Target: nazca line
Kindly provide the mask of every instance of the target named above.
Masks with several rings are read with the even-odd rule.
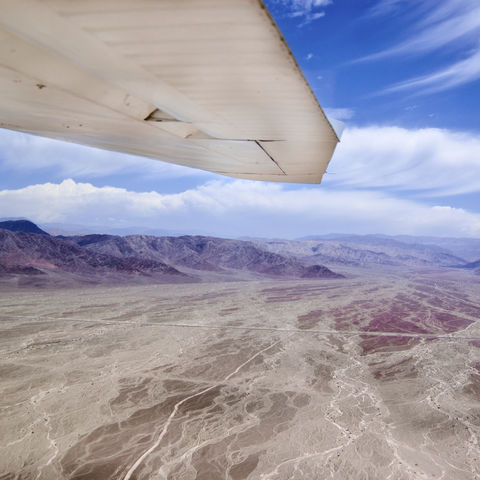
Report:
[[[134,472],[148,455],[160,444],[168,429],[173,418],[182,404],[191,399],[201,395],[217,387],[219,384],[215,384],[197,393],[187,397],[175,404],[174,408],[155,443],[139,457],[133,465],[132,465],[123,478],[123,480],[129,480]],[[258,356],[280,343],[280,339],[256,353],[240,365],[222,380],[226,381],[239,372],[242,368],[253,360]]]
[[[65,318],[33,316],[6,315],[3,319],[14,318],[24,318],[40,320],[44,319],[50,321],[67,321],[87,323],[96,323],[104,325],[126,325],[142,327],[142,326],[191,328],[224,330],[265,331],[292,333],[311,333],[329,335],[354,336],[360,335],[365,336],[407,337],[416,338],[429,338],[450,340],[463,340],[467,341],[480,340],[480,336],[463,336],[450,334],[434,333],[419,333],[397,332],[373,331],[350,330],[346,331],[315,329],[308,329],[273,327],[237,326],[176,323],[154,322],[117,321],[108,319],[102,320],[71,318]]]

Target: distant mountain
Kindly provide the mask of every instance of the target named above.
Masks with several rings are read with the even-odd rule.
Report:
[[[429,245],[435,245],[445,249],[457,256],[465,259],[470,262],[480,258],[480,239],[476,238],[461,238],[439,237],[426,237],[404,236],[396,236],[395,238],[405,243],[411,243]]]
[[[149,281],[175,281],[266,278],[303,278],[310,279],[343,277],[325,266],[398,267],[446,267],[467,268],[480,273],[480,261],[468,262],[441,246],[413,241],[411,237],[402,242],[398,237],[380,235],[328,235],[309,240],[255,239],[248,241],[205,236],[169,236],[135,235],[122,236],[106,234],[95,234],[53,237],[28,220],[11,220],[0,223],[0,276],[35,276],[59,274],[77,275],[83,278],[123,279]]]
[[[167,262],[177,268],[222,273],[234,273],[245,272],[267,276],[276,276],[296,278],[338,278],[342,277],[322,265],[305,265],[298,259],[268,251],[251,242],[202,236],[160,237],[137,235],[123,237],[108,235],[85,235],[87,236],[69,237],[69,241],[74,241],[80,246],[93,251],[122,258],[127,258],[134,255],[140,258],[149,259]]]
[[[78,281],[92,283],[143,282],[182,282],[217,279],[226,277],[235,279],[258,278],[298,278],[311,279],[343,277],[320,264],[306,265],[296,258],[270,252],[251,242],[199,236],[163,237],[136,235],[124,237],[102,234],[82,235],[68,237],[0,229],[0,278],[2,282],[17,278],[38,278],[37,285],[47,285],[50,280],[59,284],[64,277],[72,284]],[[37,232],[43,232],[31,222],[15,223],[14,228],[22,227]]]
[[[55,235],[70,236],[74,235],[78,236],[80,235],[99,234],[122,235],[120,236],[142,233],[140,234],[159,236],[176,236],[185,235],[186,232],[182,232],[159,228],[154,226],[150,227],[141,226],[125,227],[119,226],[115,224],[109,225],[105,225],[89,226],[71,223],[44,223],[40,226]]]
[[[80,247],[75,243],[59,238],[29,233],[0,230],[0,274],[31,274],[54,273],[73,274],[92,278],[112,275],[112,280],[116,277],[127,275],[148,276],[160,280],[166,277],[178,280],[189,280],[189,276],[162,262],[131,257],[127,258],[120,258],[110,255],[98,253]]]
[[[463,238],[445,237],[423,236],[399,235],[392,236],[380,234],[361,235],[341,234],[329,234],[325,235],[315,235],[304,237],[297,239],[302,241],[306,240],[333,241],[339,241],[357,244],[384,244],[389,241],[397,242],[406,245],[410,245],[425,246],[430,248],[435,247],[439,247],[443,252],[468,261],[473,261],[480,257],[480,239],[476,238]]]
[[[371,266],[375,265],[396,266],[458,266],[466,263],[464,259],[456,256],[447,250],[434,245],[421,245],[404,243],[393,239],[375,235],[357,236],[342,235],[340,239],[306,240],[255,240],[258,245],[276,253],[295,256],[305,262],[319,262],[332,265]]]
[[[3,229],[15,232],[33,233],[34,234],[48,235],[50,234],[41,229],[35,224],[28,220],[22,219],[20,220],[9,220],[0,222],[0,229]]]

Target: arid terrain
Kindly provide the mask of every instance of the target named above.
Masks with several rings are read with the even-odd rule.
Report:
[[[1,332],[1,430],[0,479],[83,479],[87,480],[194,479],[356,479],[443,479],[474,480],[480,477],[480,277],[467,270],[428,268],[363,268],[347,266],[339,270],[346,278],[235,281],[226,282],[33,290],[26,288],[2,293],[0,300]]]

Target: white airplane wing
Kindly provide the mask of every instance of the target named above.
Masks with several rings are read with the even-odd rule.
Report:
[[[285,182],[319,183],[338,142],[337,134],[323,112],[278,29],[263,4],[256,0],[2,0],[0,12],[0,127],[115,151],[134,154],[241,178]]]

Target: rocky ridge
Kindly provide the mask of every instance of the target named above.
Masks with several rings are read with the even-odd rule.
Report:
[[[123,237],[108,235],[88,235],[69,238],[79,246],[96,252],[121,257],[137,256],[138,258],[151,259],[168,263],[179,269],[183,268],[195,270],[222,273],[245,272],[268,276],[278,276],[294,278],[338,278],[342,276],[333,272],[323,265],[305,265],[297,259],[293,257],[272,252],[262,248],[252,242],[201,236],[161,237],[134,235]]]
[[[373,236],[350,236],[339,239],[307,240],[290,240],[274,239],[270,240],[262,239],[255,240],[256,244],[272,252],[294,256],[308,263],[320,262],[329,265],[366,266],[394,266],[423,267],[427,266],[444,267],[453,267],[465,264],[466,261],[444,248],[432,245],[405,243],[387,238],[378,237]]]
[[[343,278],[322,265],[306,265],[296,258],[267,251],[251,242],[199,236],[169,237],[160,237],[137,235],[123,237],[111,235],[86,235],[69,237],[44,235],[0,228],[0,276],[40,276],[65,275],[90,281],[124,281],[161,282],[198,281],[207,279],[290,278],[318,279],[323,278]]]
[[[0,229],[0,273],[9,274],[45,274],[51,272],[62,272],[87,276],[100,276],[108,274],[126,275],[155,275],[181,277],[189,278],[188,276],[174,268],[162,262],[132,257],[126,258],[121,258],[84,249],[70,241],[45,235],[12,231]]]

